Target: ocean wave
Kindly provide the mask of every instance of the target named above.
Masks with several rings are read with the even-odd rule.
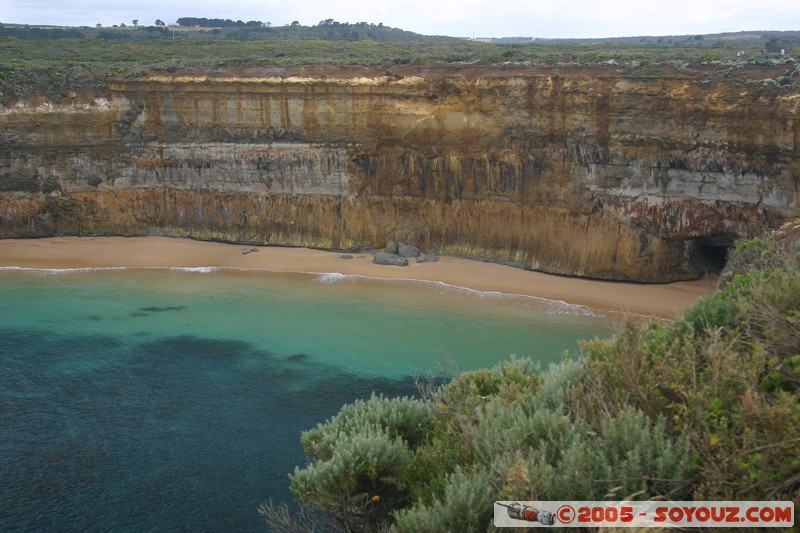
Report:
[[[306,272],[314,276],[313,281],[318,283],[331,284],[347,281],[355,281],[359,280],[379,282],[406,283],[410,284],[431,286],[441,293],[459,293],[482,299],[488,299],[512,303],[517,302],[521,305],[533,305],[549,314],[594,317],[600,317],[605,315],[582,304],[571,304],[564,301],[529,295],[496,291],[487,291],[469,288],[440,281],[411,278],[388,278],[355,274],[344,274],[336,272],[316,273]]]
[[[129,270],[129,267],[86,267],[64,268],[47,268],[29,267],[7,266],[0,266],[0,271],[11,271],[36,273],[44,275],[52,275],[87,272],[108,271],[118,271]]]
[[[244,270],[236,268],[205,266],[207,267],[107,267],[84,267],[62,268],[21,267],[17,266],[0,266],[0,271],[10,271],[40,273],[47,275],[51,275],[75,273],[82,273],[116,271],[158,270],[185,272],[208,273],[220,270]]]
[[[220,267],[206,266],[204,267],[167,267],[167,270],[172,271],[180,272],[201,273],[210,273],[221,270],[242,270],[240,269],[235,269],[224,267]],[[157,267],[147,267],[150,268],[159,268]]]
[[[437,285],[446,291],[463,293],[481,299],[497,300],[510,303],[518,303],[524,305],[533,305],[540,308],[549,314],[578,316],[599,317],[604,315],[584,305],[578,304],[571,304],[565,301],[546,298],[537,296],[514,293],[506,293],[498,291],[485,291],[446,283],[441,281],[413,280]]]
[[[473,289],[440,281],[411,278],[397,278],[351,274],[344,274],[337,272],[320,272],[265,269],[245,269],[238,267],[217,267],[213,266],[193,267],[103,267],[81,268],[38,268],[11,266],[1,266],[0,271],[31,272],[46,276],[63,274],[106,271],[147,270],[161,270],[179,272],[207,274],[216,272],[237,271],[255,273],[297,274],[311,276],[314,283],[333,284],[349,281],[358,281],[404,283],[433,287],[442,293],[459,293],[482,299],[488,299],[538,308],[549,314],[575,316],[600,317],[607,314],[580,304],[571,304],[564,301],[530,295]]]
[[[329,284],[336,283],[352,277],[336,272],[328,272],[326,273],[322,273],[316,276],[313,280],[315,282]]]

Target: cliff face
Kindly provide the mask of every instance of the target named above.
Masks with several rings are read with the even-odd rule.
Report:
[[[800,92],[765,93],[761,84],[686,75],[635,76],[610,69],[417,69],[389,76],[367,71],[297,70],[273,76],[267,71],[200,77],[154,75],[145,79],[115,81],[104,97],[87,103],[22,105],[0,112],[0,236],[15,237],[58,234],[165,234],[238,241],[336,248],[379,246],[392,238],[448,253],[512,262],[543,271],[608,279],[662,281],[693,278],[719,267],[732,240],[778,225],[797,208],[800,170]]]

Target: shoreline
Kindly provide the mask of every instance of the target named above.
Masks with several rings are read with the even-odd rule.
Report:
[[[656,285],[575,278],[524,270],[500,264],[469,259],[441,256],[438,262],[417,263],[412,260],[407,267],[374,265],[370,254],[352,253],[353,259],[342,259],[344,253],[303,248],[230,244],[171,237],[50,237],[33,239],[0,239],[0,266],[47,270],[62,269],[125,268],[224,268],[292,273],[337,274],[375,279],[434,282],[477,291],[527,296],[583,306],[596,311],[655,316],[672,320],[690,306],[699,297],[716,291],[716,279],[707,279]]]

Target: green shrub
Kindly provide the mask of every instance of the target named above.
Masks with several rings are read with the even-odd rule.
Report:
[[[371,531],[387,520],[391,512],[406,502],[408,492],[404,482],[412,454],[411,447],[422,441],[433,417],[430,409],[420,401],[409,398],[390,399],[373,395],[368,401],[359,400],[344,407],[335,417],[311,430],[304,432],[301,439],[304,450],[312,463],[303,469],[297,468],[290,477],[292,493],[301,504],[318,506],[334,517],[345,530]]]
[[[691,458],[695,462],[691,496],[698,499],[797,498],[800,490],[800,443],[798,390],[800,386],[800,276],[770,242],[756,239],[742,242],[733,253],[729,279],[718,293],[700,300],[673,324],[629,324],[611,340],[582,343],[588,369],[576,405],[587,418],[598,420],[602,414],[596,405],[611,406],[630,405],[649,413],[653,421],[665,416],[674,432],[691,440]]]
[[[626,410],[606,420],[598,434],[585,421],[573,419],[564,413],[545,408],[538,409],[526,417],[517,407],[515,416],[507,410],[493,415],[487,408],[487,423],[478,427],[475,439],[483,449],[477,454],[482,462],[489,464],[496,484],[502,484],[501,499],[529,499],[552,500],[566,499],[589,500],[628,496],[634,493],[645,498],[666,495],[672,496],[686,494],[692,465],[687,459],[689,442],[686,438],[674,438],[667,430],[663,418],[652,422],[642,411]],[[518,472],[520,461],[524,466],[525,475]]]
[[[571,405],[578,388],[578,383],[585,376],[586,368],[584,362],[572,359],[566,359],[557,364],[551,365],[541,378],[541,384],[535,398],[536,405],[542,408],[554,409],[567,407]]]
[[[366,426],[351,434],[339,433],[336,448],[327,460],[315,462],[304,469],[297,468],[291,478],[291,491],[300,503],[307,505],[315,504],[329,513],[348,531],[356,530],[371,531],[388,518],[390,512],[405,503],[405,493],[400,487],[399,480],[410,458],[410,451],[402,440],[390,437],[376,426]]]
[[[765,350],[781,362],[786,358],[800,354],[800,274],[795,271],[784,269],[765,273],[756,281],[749,303],[749,311],[746,322],[749,335],[763,344]]]
[[[402,398],[387,398],[373,394],[369,400],[357,400],[351,404],[345,405],[335,417],[302,434],[301,440],[304,450],[311,460],[321,461],[329,459],[333,454],[340,437],[356,434],[364,428],[377,427],[391,439],[398,438],[413,446],[422,440],[432,420],[432,412],[418,400],[406,397]]]
[[[729,255],[725,266],[720,276],[719,284],[720,288],[732,281],[736,275],[745,274],[750,271],[764,271],[783,266],[782,256],[774,250],[764,238],[752,238],[754,239],[740,240]]]
[[[690,494],[689,476],[694,467],[690,453],[690,441],[686,433],[675,436],[671,435],[663,417],[659,417],[653,422],[641,411],[629,409],[608,420],[602,430],[602,455],[610,468],[608,484],[609,492],[613,489],[616,497],[628,497],[635,494],[639,497],[649,498],[663,496],[675,500],[679,500]],[[608,492],[600,498],[608,498]]]
[[[484,470],[469,472],[458,469],[448,477],[442,498],[437,498],[430,504],[424,504],[397,511],[394,516],[395,522],[391,528],[391,532],[426,533],[457,533],[487,530],[491,524],[495,497],[489,473]]]

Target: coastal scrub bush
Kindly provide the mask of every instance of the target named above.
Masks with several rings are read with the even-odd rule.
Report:
[[[612,339],[581,343],[588,367],[576,408],[591,419],[600,419],[598,404],[609,406],[631,405],[657,417],[664,417],[671,422],[671,431],[691,438],[692,455],[696,460],[692,492],[695,499],[782,498],[797,499],[800,489],[800,405],[798,401],[800,346],[800,273],[786,261],[774,244],[763,240],[744,241],[732,254],[731,275],[719,292],[702,299],[671,324],[628,324]]]
[[[425,442],[415,450],[407,474],[406,485],[414,501],[430,504],[434,498],[445,493],[448,482],[448,475],[459,468],[474,464],[476,451],[475,425],[486,416],[482,413],[487,405],[511,406],[529,399],[540,384],[539,367],[531,359],[512,356],[509,360],[499,363],[494,368],[461,373],[432,393],[428,404],[434,418]]]
[[[429,533],[483,531],[489,528],[492,520],[495,495],[489,474],[486,470],[466,471],[459,468],[447,477],[447,482],[442,495],[435,497],[430,504],[421,504],[397,511],[394,516],[395,521],[389,531],[400,533]]]
[[[344,407],[335,417],[302,434],[300,443],[311,462],[305,469],[296,468],[291,477],[291,491],[299,502],[306,506],[317,505],[331,515],[346,530],[372,531],[387,520],[390,512],[406,503],[407,491],[401,482],[411,457],[411,448],[423,439],[432,420],[431,410],[418,400],[406,397],[393,399],[373,395],[368,401],[360,400]]]
[[[329,533],[343,531],[335,522],[317,508],[301,507],[297,515],[293,515],[287,502],[276,503],[270,500],[259,505],[258,513],[265,522],[270,531],[284,533]]]
[[[584,423],[573,423],[571,430],[563,427],[559,428],[562,434],[556,439],[546,439],[527,450],[525,483],[516,482],[508,476],[504,497],[511,499],[529,499],[548,500],[569,499],[592,500],[628,498],[645,499],[665,496],[679,499],[688,493],[688,478],[692,464],[687,455],[689,439],[671,437],[663,419],[652,422],[643,412],[629,409],[606,421],[600,433],[595,433]]]
[[[351,434],[339,433],[336,447],[330,457],[316,462],[301,470],[297,468],[291,478],[291,492],[304,505],[316,504],[330,514],[348,531],[371,531],[388,518],[390,512],[404,503],[405,495],[399,484],[399,479],[410,458],[410,450],[400,438],[392,438],[375,426],[366,426]]]
[[[507,405],[518,402],[530,397],[540,385],[539,367],[528,358],[518,358],[512,355],[510,360],[502,362],[491,369],[482,369],[460,374],[433,394],[432,407],[438,422],[451,434],[466,437],[468,433],[466,429],[477,417],[480,409],[489,398]]]
[[[554,398],[567,398],[574,390],[571,380],[582,373],[582,362],[565,361],[536,376],[549,386],[518,395],[517,401],[507,403],[499,396],[487,397],[485,403],[470,411],[474,415],[460,429],[465,433],[457,438],[468,441],[471,451],[471,462],[455,466],[439,486],[425,485],[432,497],[426,500],[411,500],[409,506],[394,513],[393,531],[476,531],[486,529],[491,521],[493,499],[598,499],[636,495],[643,498],[664,496],[681,498],[689,493],[689,475],[693,467],[689,452],[689,438],[671,435],[664,418],[652,421],[641,411],[627,409],[605,420],[597,432],[587,422],[568,413],[565,403],[557,403]],[[476,371],[472,377],[486,381],[490,372],[497,378],[501,370],[497,367],[491,371]],[[462,374],[462,381],[472,381]]]
[[[731,282],[736,275],[746,273],[750,271],[762,271],[782,267],[784,263],[782,256],[763,238],[756,238],[739,241],[729,255],[725,266],[720,276],[719,283],[720,288]]]
[[[749,304],[749,311],[747,319],[747,331],[752,338],[762,343],[765,350],[781,362],[786,358],[800,354],[800,275],[787,269],[781,269],[762,274],[755,284]]]
[[[333,455],[339,436],[355,434],[363,428],[373,426],[377,427],[391,438],[399,438],[413,446],[423,438],[433,415],[419,400],[407,397],[399,398],[388,398],[373,394],[369,400],[358,400],[343,407],[335,417],[311,430],[304,432],[301,438],[304,450],[312,460],[325,460]]]
[[[397,530],[462,531],[447,524],[462,522],[463,502],[478,502],[481,497],[477,487],[492,486],[491,496],[483,497],[488,503],[493,499],[597,499],[634,494],[647,497],[688,495],[688,475],[692,470],[688,438],[671,436],[664,417],[652,422],[644,412],[628,409],[606,418],[596,432],[587,421],[571,413],[569,406],[576,391],[576,379],[585,374],[583,361],[565,360],[543,372],[522,373],[532,377],[537,386],[524,389],[510,402],[499,393],[503,388],[518,386],[520,375],[500,365],[492,369],[465,373],[452,383],[443,387],[440,394],[457,392],[464,383],[492,383],[497,387],[495,395],[461,413],[462,419],[458,426],[448,425],[438,417],[434,427],[448,427],[451,437],[469,447],[468,462],[462,462],[438,485],[425,484],[426,490],[435,496],[427,500],[412,502],[410,507],[395,513]],[[490,519],[490,505],[485,502],[486,522]],[[525,368],[526,362],[515,361],[516,369]],[[505,381],[500,378],[503,373],[512,379]],[[528,371],[536,367],[528,362]]]

